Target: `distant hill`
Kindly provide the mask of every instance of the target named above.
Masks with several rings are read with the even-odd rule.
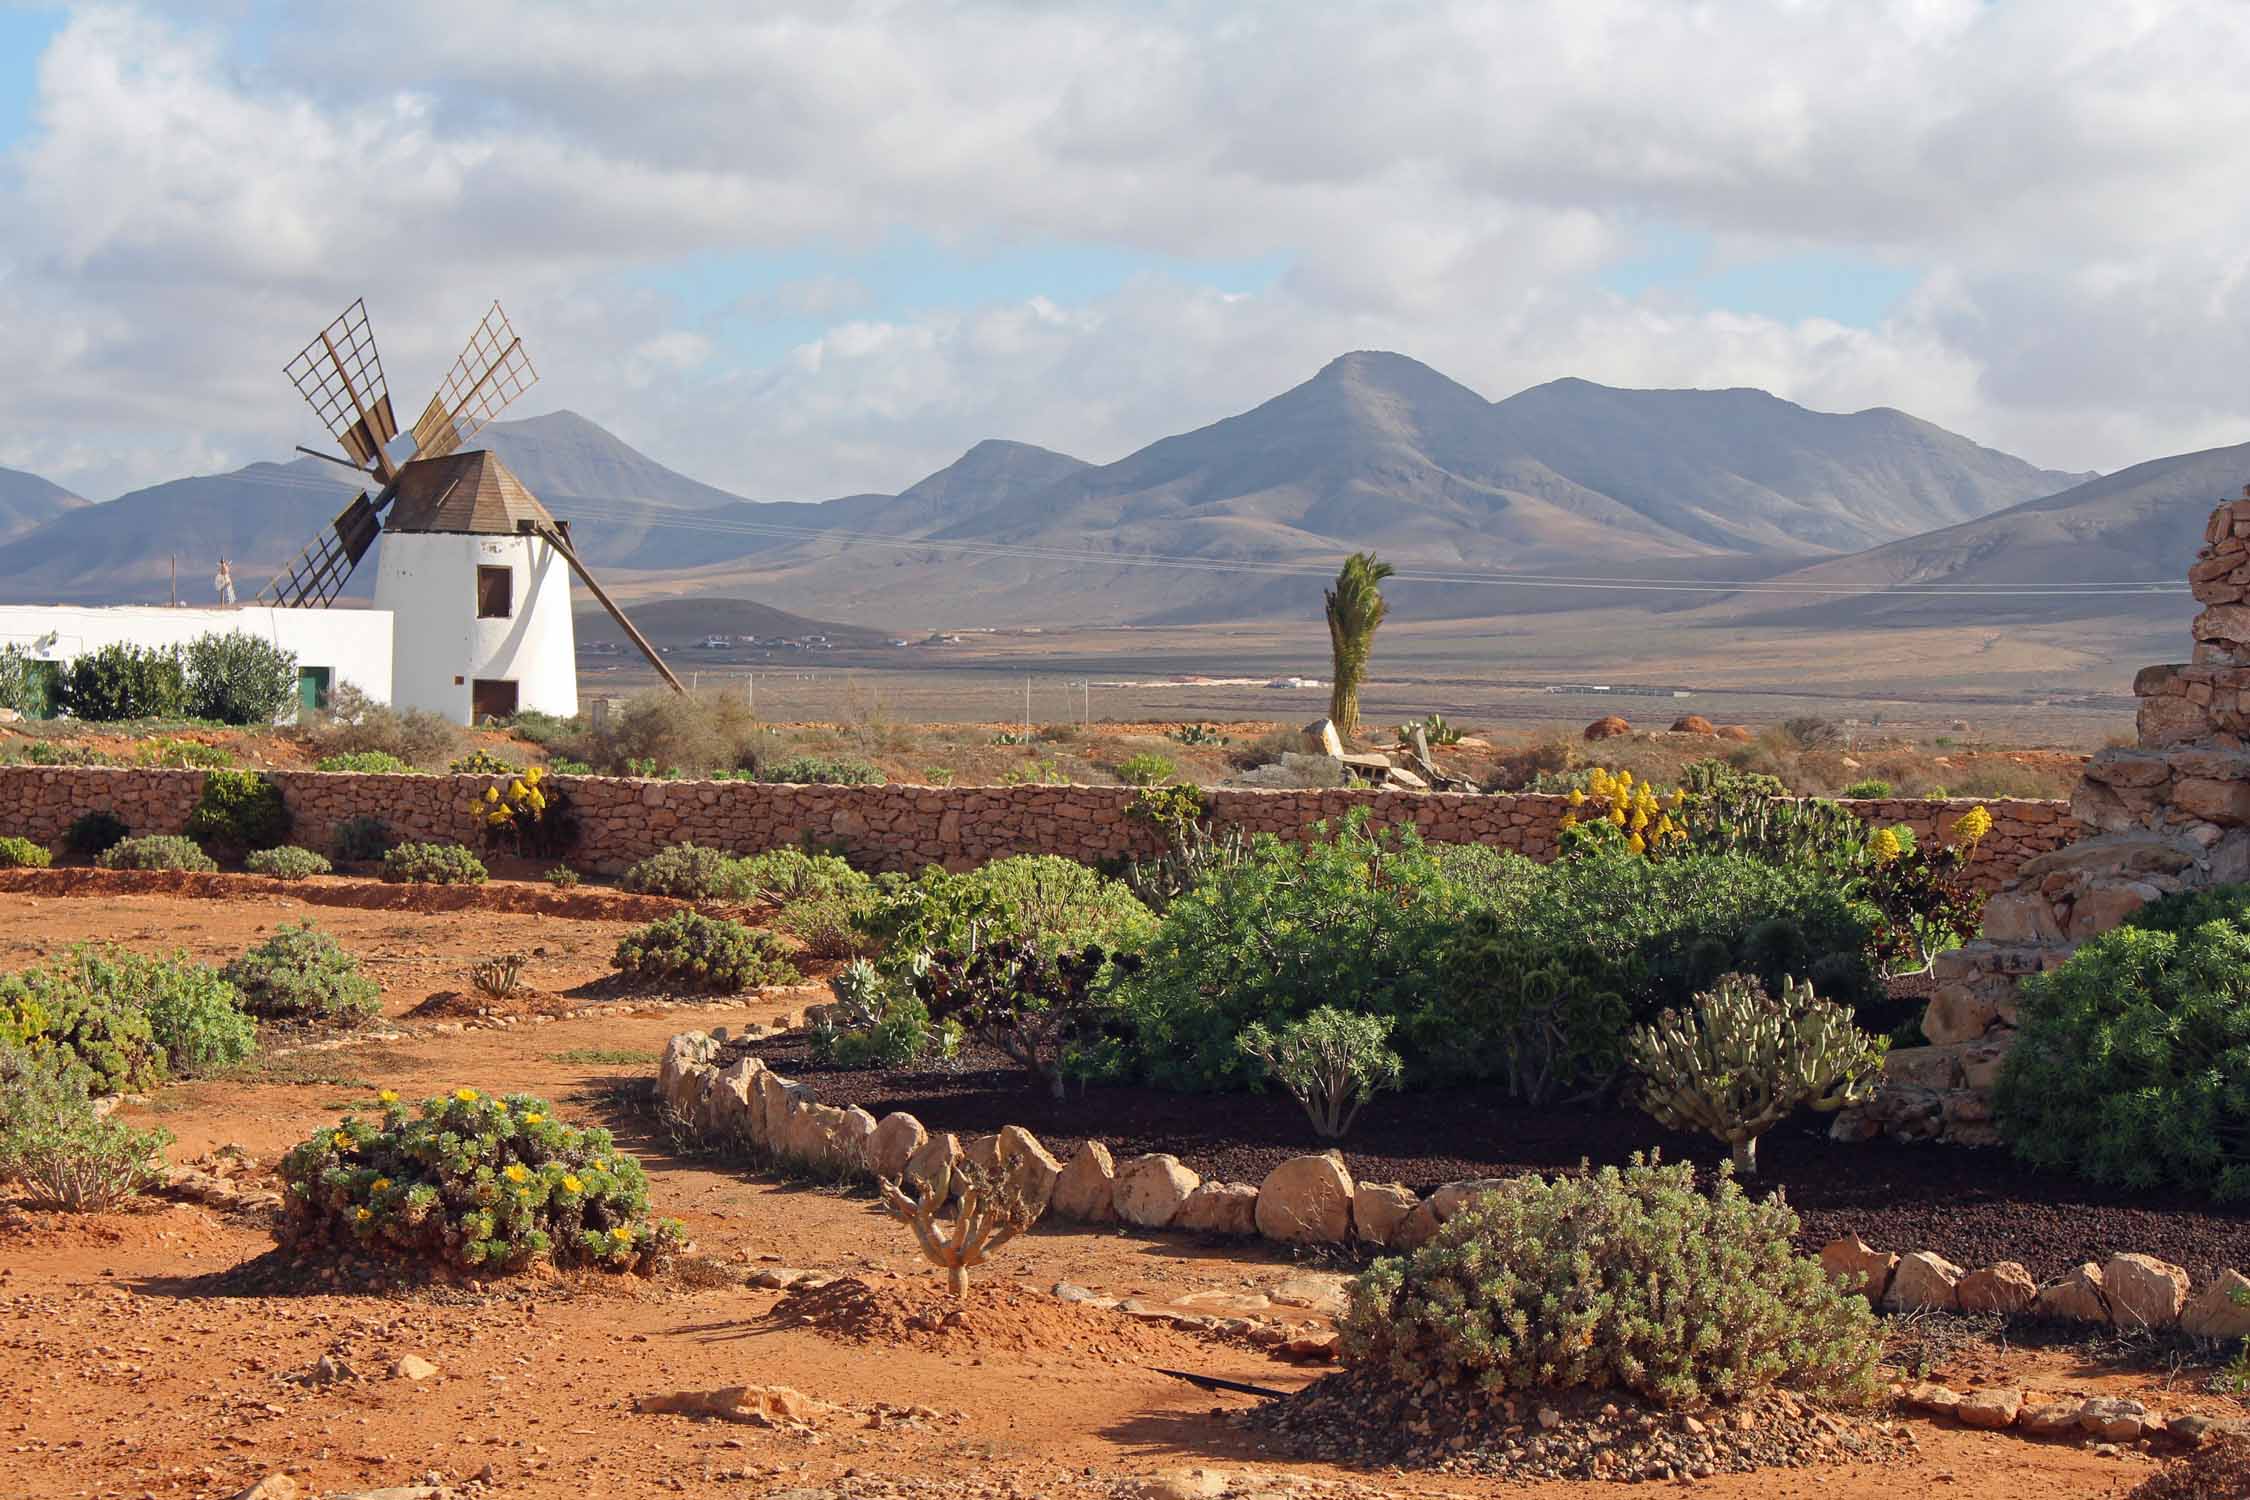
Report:
[[[0,467],[0,538],[18,535],[45,523],[66,512],[86,506],[90,502],[35,474]]]

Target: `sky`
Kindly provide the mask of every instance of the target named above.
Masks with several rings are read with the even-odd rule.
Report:
[[[757,499],[900,489],[988,436],[1034,442],[1100,463],[1259,403],[1353,348],[1404,352],[1495,398],[1564,375],[1624,386],[1761,387],[1823,411],[1892,405],[2054,469],[2105,469],[2249,438],[2250,6],[2235,0],[1442,0],[1414,3],[924,0],[920,3],[480,0],[59,7],[0,3],[0,460],[93,497],[276,456],[321,434],[280,368],[327,320],[364,295],[402,416],[418,409],[485,307],[503,302],[543,377],[511,415],[574,408],[673,468]]]

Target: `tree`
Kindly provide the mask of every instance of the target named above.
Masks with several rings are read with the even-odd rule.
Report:
[[[117,641],[76,657],[60,679],[60,705],[75,718],[91,722],[115,722],[145,718],[169,718],[181,714],[185,696],[185,682],[179,652],[173,648],[146,648]]]
[[[298,662],[295,653],[250,633],[240,630],[199,636],[185,647],[186,697],[191,716],[240,726],[269,725],[296,694]]]
[[[1349,556],[1340,571],[1334,588],[1325,591],[1326,615],[1332,645],[1333,675],[1330,715],[1339,735],[1348,739],[1356,729],[1359,689],[1364,679],[1375,632],[1387,614],[1387,604],[1380,593],[1380,582],[1395,575],[1395,569],[1368,551]]]

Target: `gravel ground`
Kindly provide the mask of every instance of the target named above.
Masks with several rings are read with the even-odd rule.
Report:
[[[2127,1192],[2025,1170],[2004,1151],[1887,1143],[1839,1144],[1826,1139],[1826,1117],[1807,1116],[1771,1131],[1761,1142],[1759,1187],[1780,1186],[1804,1221],[1802,1243],[1809,1249],[1849,1232],[1894,1252],[1929,1248],[1969,1268],[2013,1258],[2043,1279],[2119,1251],[2144,1251],[2185,1266],[2199,1281],[2223,1267],[2250,1267],[2250,1205],[2222,1206],[2181,1194]],[[912,1113],[929,1128],[971,1135],[1023,1124],[1064,1159],[1090,1134],[1119,1156],[1168,1151],[1205,1177],[1256,1183],[1282,1159],[1324,1149],[1295,1103],[1282,1094],[1187,1095],[1142,1088],[1092,1087],[1053,1102],[999,1054],[971,1050],[956,1066],[883,1072],[821,1069],[807,1055],[801,1032],[749,1044],[771,1068],[814,1083],[824,1103]],[[1427,1190],[1446,1181],[1624,1162],[1633,1152],[1655,1150],[1714,1170],[1727,1154],[1716,1142],[1663,1130],[1637,1111],[1594,1106],[1522,1107],[1489,1090],[1412,1090],[1370,1103],[1342,1148],[1356,1177]]]

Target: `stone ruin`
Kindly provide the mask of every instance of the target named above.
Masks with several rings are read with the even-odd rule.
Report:
[[[2188,582],[2199,604],[2190,663],[2147,667],[2136,676],[2137,745],[2095,754],[2072,795],[2071,811],[2088,836],[2023,862],[2012,883],[1990,899],[1979,939],[1938,957],[1922,1030],[1932,1045],[1894,1050],[1886,1060],[1884,1086],[1873,1104],[1837,1120],[1838,1138],[1944,1139],[1971,1146],[2001,1143],[1992,1119],[1991,1089],[2014,1034],[2018,985],[2024,976],[2056,967],[2082,942],[2117,925],[2145,903],[2174,892],[2250,880],[2250,485],[2242,498],[2215,508]]]

